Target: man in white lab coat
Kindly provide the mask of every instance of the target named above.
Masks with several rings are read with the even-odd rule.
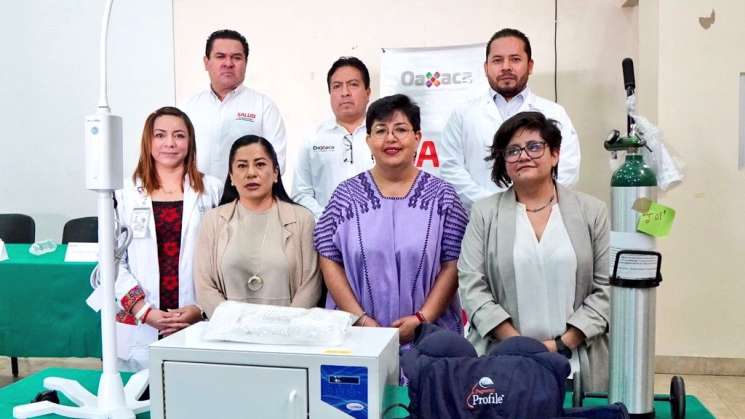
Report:
[[[238,32],[226,29],[213,32],[207,40],[203,62],[210,79],[210,87],[192,97],[181,108],[187,113],[195,128],[197,149],[197,164],[200,171],[225,181],[228,171],[228,155],[232,143],[241,136],[252,134],[263,137],[272,143],[277,154],[281,171],[284,172],[287,139],[283,119],[275,103],[267,96],[243,85],[249,49],[246,39]]]
[[[447,122],[439,148],[441,162],[440,175],[455,187],[464,205],[469,208],[475,201],[488,196],[500,190],[490,178],[491,164],[484,160],[497,130],[504,121],[518,112],[527,111],[538,111],[559,123],[562,137],[557,181],[568,188],[578,181],[580,165],[580,149],[577,134],[567,113],[561,105],[536,95],[526,86],[533,67],[532,53],[529,40],[523,33],[515,29],[506,28],[495,33],[487,43],[484,70],[490,86],[484,94],[455,109]]]
[[[341,57],[332,64],[327,76],[327,84],[330,97],[330,102],[334,117],[323,122],[304,142],[299,154],[294,173],[292,199],[312,211],[318,220],[332,193],[341,182],[363,171],[370,169],[374,163],[366,141],[365,115],[370,96],[370,78],[368,70],[364,63],[356,57]]]

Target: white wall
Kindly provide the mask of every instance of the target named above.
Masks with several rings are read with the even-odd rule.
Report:
[[[373,99],[378,97],[379,73],[382,47],[418,47],[485,43],[496,30],[509,26],[523,30],[531,40],[535,65],[529,86],[539,94],[553,99],[553,48],[554,0],[471,0],[463,2],[436,0],[399,1],[395,0],[368,1],[326,0],[318,2],[246,2],[238,0],[221,0],[208,3],[197,0],[181,0],[175,3],[176,83],[177,102],[182,103],[191,95],[209,85],[202,63],[205,40],[212,31],[225,28],[238,29],[248,40],[250,48],[246,84],[271,96],[277,103],[284,117],[289,135],[288,156],[290,160],[284,182],[290,185],[293,162],[302,139],[323,119],[331,115],[325,78],[330,64],[341,55],[355,55],[366,63],[372,74]],[[559,4],[559,100],[568,110],[579,133],[583,155],[583,176],[579,187],[604,199],[609,196],[607,154],[600,145],[611,127],[625,127],[620,61],[623,57],[636,55],[636,8],[621,8],[619,0],[561,0]]]
[[[95,194],[84,188],[83,141],[83,116],[95,112],[98,99],[98,44],[104,0],[23,0],[3,3],[0,21],[0,39],[4,39],[0,65],[3,79],[0,83],[0,125],[3,129],[0,142],[0,213],[19,212],[31,215],[37,222],[37,240],[47,238],[60,240],[63,223],[68,219],[96,214]],[[173,36],[172,4],[170,0],[119,0],[114,3],[110,29],[109,74],[111,112],[124,117],[125,175],[129,175],[136,161],[142,125],[147,114],[156,108],[174,103]]]
[[[610,128],[625,129],[624,95],[620,62],[625,56],[635,58],[640,110],[667,132],[670,143],[688,163],[686,184],[661,199],[678,210],[678,219],[669,238],[659,241],[664,257],[664,282],[658,294],[657,346],[659,355],[683,355],[712,357],[745,357],[745,316],[742,250],[745,246],[745,224],[741,220],[745,189],[743,172],[737,172],[737,93],[739,72],[745,71],[741,44],[744,37],[745,2],[721,0],[681,1],[669,0],[643,0],[638,7],[623,8],[620,0],[559,0],[559,102],[566,107],[578,131],[582,149],[582,173],[578,188],[608,201],[610,170],[602,142]],[[340,55],[356,55],[365,61],[373,74],[373,95],[377,96],[381,47],[441,46],[485,42],[494,31],[508,25],[525,31],[533,43],[535,70],[529,85],[539,94],[553,98],[553,0],[477,0],[455,3],[441,0],[358,2],[331,0],[319,2],[244,2],[237,0],[220,0],[209,4],[196,0],[181,0],[175,3],[176,93],[179,102],[208,85],[207,78],[201,63],[206,35],[219,28],[233,28],[247,36],[251,47],[246,84],[274,97],[284,115],[290,137],[289,154],[292,158],[303,136],[330,113],[324,75],[332,61]],[[708,15],[712,7],[717,9],[717,22],[708,32],[698,27],[698,16]]]
[[[640,53],[646,60],[657,84],[649,93],[658,97],[642,103],[641,112],[657,113],[659,125],[665,132],[668,143],[675,149],[686,163],[686,179],[682,185],[662,197],[662,201],[679,211],[670,237],[658,242],[664,257],[664,279],[658,295],[658,354],[721,357],[745,357],[745,257],[745,223],[742,218],[745,205],[745,172],[737,169],[738,150],[739,76],[745,69],[745,57],[743,53],[745,2],[732,0],[677,1],[673,0],[645,1],[640,3],[642,32],[650,36],[640,40]],[[709,16],[713,8],[716,15],[715,23],[707,30],[699,25],[699,17]]]
[[[732,0],[643,0],[637,8],[622,8],[620,0],[560,0],[559,5],[559,101],[567,108],[579,133],[583,153],[580,189],[607,200],[610,171],[601,142],[609,129],[625,127],[620,60],[627,55],[636,58],[640,111],[664,129],[669,142],[687,163],[685,184],[661,198],[679,211],[671,237],[661,240],[665,279],[658,295],[658,354],[718,357],[745,357],[744,257],[745,229],[741,214],[745,204],[745,173],[737,170],[738,80],[745,67],[742,41],[745,37],[745,2]],[[114,6],[111,40],[111,104],[114,112],[125,117],[125,172],[129,176],[135,160],[144,116],[157,107],[184,99],[209,83],[201,62],[206,35],[219,28],[234,28],[247,36],[250,44],[247,84],[272,96],[283,112],[290,136],[289,158],[293,158],[303,136],[330,113],[324,76],[331,62],[341,55],[355,55],[365,60],[373,74],[373,94],[377,97],[380,47],[438,46],[485,42],[493,32],[506,25],[524,30],[532,40],[536,67],[529,86],[540,95],[553,97],[553,0],[475,0],[457,3],[435,0],[362,2],[335,0],[316,2],[263,2],[178,0],[119,0]],[[0,212],[26,212],[37,218],[37,237],[58,238],[65,219],[95,213],[94,195],[83,188],[82,117],[94,111],[97,98],[97,42],[103,1],[64,0],[30,0],[5,4],[0,19],[0,36],[5,39],[0,86]],[[698,26],[698,17],[707,16],[714,7],[718,20],[708,31]]]

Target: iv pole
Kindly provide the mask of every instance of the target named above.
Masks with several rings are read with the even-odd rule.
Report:
[[[103,368],[99,383],[97,395],[92,394],[76,381],[55,377],[44,378],[44,388],[61,392],[78,406],[67,406],[45,401],[16,406],[13,411],[14,418],[28,418],[51,414],[72,418],[97,419],[134,419],[135,414],[148,411],[150,406],[149,400],[137,401],[148,385],[149,373],[147,369],[132,376],[125,387],[116,366],[116,341],[115,318],[116,308],[114,286],[116,271],[114,252],[115,245],[113,192],[122,187],[123,176],[122,129],[122,118],[110,113],[107,94],[107,44],[108,28],[113,0],[107,0],[103,16],[100,43],[100,94],[96,114],[88,116],[85,123],[86,188],[97,192],[97,201],[99,248],[99,265],[101,277],[102,297],[101,324]]]

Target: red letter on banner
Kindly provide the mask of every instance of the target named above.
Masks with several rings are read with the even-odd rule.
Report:
[[[434,142],[430,140],[426,140],[422,142],[422,143],[416,164],[416,167],[422,167],[424,161],[429,159],[432,163],[433,167],[439,167],[439,160]]]

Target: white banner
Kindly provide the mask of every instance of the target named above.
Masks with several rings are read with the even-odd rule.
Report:
[[[488,86],[483,68],[485,57],[485,44],[460,46],[419,48],[384,48],[381,63],[380,97],[399,93],[406,94],[421,107],[421,123],[423,136],[416,159],[416,166],[438,176],[440,163],[437,151],[437,145],[450,114],[455,107],[471,98],[482,95]]]

